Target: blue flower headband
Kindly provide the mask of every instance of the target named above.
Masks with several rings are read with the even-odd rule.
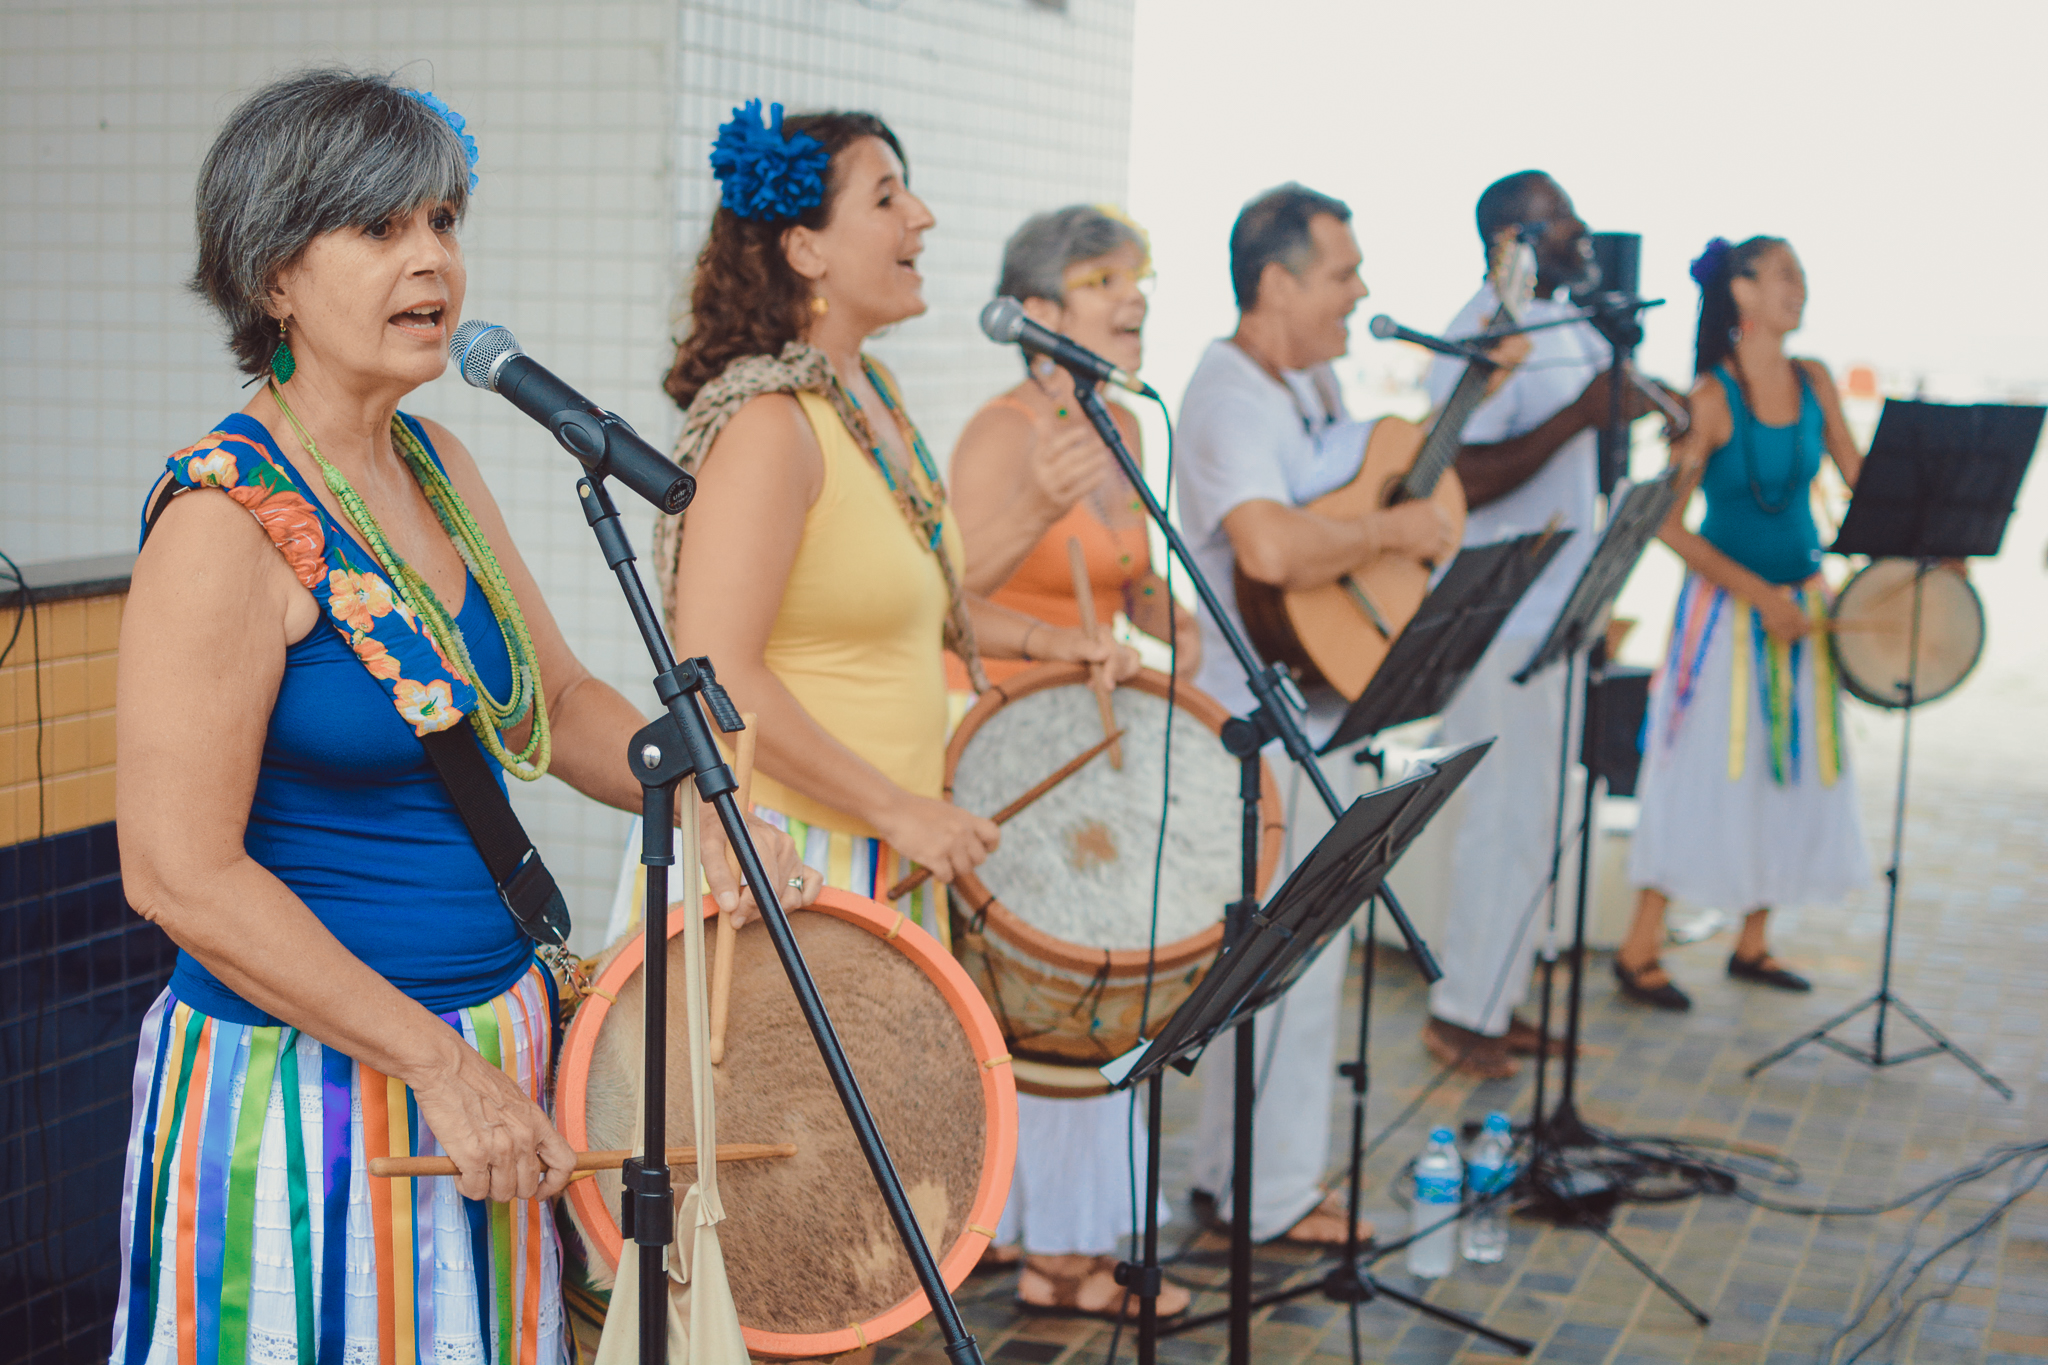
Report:
[[[1701,289],[1708,288],[1723,268],[1732,245],[1727,239],[1717,236],[1708,243],[1698,258],[1691,263],[1690,275]]]
[[[745,220],[793,219],[823,200],[824,176],[830,159],[822,144],[803,132],[784,138],[782,104],[772,104],[764,122],[761,99],[756,98],[735,109],[732,119],[720,126],[710,157],[712,171],[721,185],[721,205]]]
[[[458,136],[463,147],[469,172],[468,189],[473,192],[477,187],[478,177],[474,169],[479,157],[478,147],[473,137],[466,132],[466,120],[445,102],[430,92],[406,89],[402,93],[418,101],[442,118]]]

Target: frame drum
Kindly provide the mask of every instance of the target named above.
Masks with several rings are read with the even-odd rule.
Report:
[[[1183,681],[1174,685],[1166,843],[1159,867],[1157,947],[1153,952],[1153,883],[1162,807],[1162,765],[1167,758],[1168,678],[1148,669],[1119,687],[1112,698],[1125,761],[1120,771],[1100,755],[1007,822],[996,854],[953,883],[956,952],[994,1010],[1014,1053],[1018,1089],[1055,1099],[1106,1093],[1097,1067],[1128,1051],[1159,1030],[1205,974],[1221,946],[1223,907],[1241,897],[1242,823],[1238,763],[1216,738],[1229,714],[1221,704]],[[987,690],[957,728],[948,747],[946,793],[956,805],[988,815],[1103,736],[1099,709],[1082,664],[1044,664]],[[1262,762],[1258,886],[1262,892],[1280,857],[1285,819],[1271,768]]]
[[[1891,710],[1905,707],[1908,678],[1912,679],[1914,705],[1935,701],[1957,688],[1976,666],[1985,645],[1986,622],[1980,597],[1966,578],[1947,564],[1929,564],[1922,573],[1920,560],[1884,557],[1873,561],[1854,575],[1839,593],[1830,612],[1830,645],[1843,686],[1861,701]],[[1917,659],[1913,645],[1916,596],[1919,610]]]
[[[735,940],[731,1025],[715,1084],[720,1142],[794,1142],[796,1157],[722,1165],[718,1182],[727,1217],[717,1231],[750,1355],[798,1360],[842,1354],[904,1329],[930,1312],[766,932],[758,929]],[[828,887],[814,906],[788,916],[949,1289],[962,1283],[989,1242],[1007,1196],[1018,1139],[1015,1091],[1000,1030],[966,974],[934,939],[892,908]],[[556,1113],[562,1135],[577,1149],[637,1148],[643,936],[635,932],[606,966],[569,1026],[558,1071]],[[616,1271],[621,1253],[618,1173],[605,1172],[571,1183],[565,1200],[595,1274]],[[689,1050],[678,1041],[687,989],[680,932],[686,910],[670,909],[671,990],[667,1126],[670,1143],[693,1130]],[[675,1172],[678,1203],[694,1172]],[[707,895],[705,917],[718,913]]]

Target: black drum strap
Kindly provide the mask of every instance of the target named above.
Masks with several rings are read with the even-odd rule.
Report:
[[[420,737],[422,745],[446,787],[491,876],[506,907],[525,934],[536,943],[553,946],[566,943],[570,920],[564,897],[520,823],[468,723]]]

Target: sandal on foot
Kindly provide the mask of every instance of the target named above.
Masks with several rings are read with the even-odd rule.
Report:
[[[1732,953],[1727,966],[1727,975],[1731,978],[1769,986],[1793,992],[1807,992],[1811,990],[1811,982],[1800,975],[1785,968],[1766,953],[1748,961]]]
[[[1625,996],[1657,1008],[1677,1012],[1689,1011],[1692,1002],[1689,996],[1668,978],[1658,986],[1642,985],[1642,978],[1659,969],[1660,964],[1654,959],[1639,969],[1631,969],[1624,965],[1618,955],[1612,961],[1612,968]],[[1731,975],[1734,970],[1731,962]]]
[[[982,1252],[970,1274],[974,1275],[1001,1274],[1017,1268],[1024,1258],[1021,1244],[998,1245],[992,1241]]]
[[[1348,1199],[1337,1193],[1331,1193],[1275,1240],[1291,1244],[1321,1247],[1342,1247],[1346,1244],[1345,1227],[1348,1216]],[[1357,1225],[1357,1241],[1361,1248],[1371,1246],[1376,1228],[1370,1220],[1360,1219]],[[1311,1220],[1319,1220],[1312,1229]]]
[[[1115,1280],[1116,1257],[1110,1256],[1026,1257],[1014,1301],[1019,1311],[1038,1316],[1059,1316],[1137,1322],[1139,1301]],[[1163,1278],[1157,1303],[1158,1321],[1167,1322],[1184,1315],[1192,1302],[1189,1290]]]

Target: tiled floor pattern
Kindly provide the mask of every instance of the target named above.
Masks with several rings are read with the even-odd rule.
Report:
[[[1734,984],[1721,975],[1729,937],[1673,951],[1666,959],[1697,1001],[1688,1017],[1661,1015],[1618,1000],[1603,956],[1590,964],[1580,1098],[1588,1120],[1612,1132],[1673,1134],[1758,1145],[1796,1161],[1803,1182],[1766,1192],[1789,1201],[1880,1202],[1972,1161],[1992,1145],[2048,1136],[2048,841],[2048,778],[1933,756],[1914,785],[1895,980],[1898,993],[2015,1088],[2009,1104],[1946,1056],[1877,1072],[1821,1048],[1806,1048],[1752,1081],[1741,1074],[1747,1064],[1873,989],[1883,934],[1883,900],[1875,890],[1852,907],[1782,915],[1775,946],[1816,979],[1812,995],[1795,996]],[[1872,1217],[1801,1217],[1718,1196],[1624,1207],[1612,1232],[1708,1310],[1712,1325],[1698,1327],[1590,1234],[1516,1217],[1507,1259],[1492,1268],[1462,1264],[1433,1286],[1407,1278],[1396,1255],[1375,1267],[1390,1283],[1539,1342],[1536,1360],[1578,1363],[1843,1361],[1890,1309],[1884,1302],[1840,1345],[1835,1336],[1899,1254],[1919,1209]],[[1862,1360],[2001,1364],[2048,1359],[2048,1193],[2036,1192],[1982,1238],[1932,1264],[1914,1294],[1961,1282]],[[1073,1365],[1105,1358],[1112,1333],[1104,1324],[1030,1316],[1012,1307],[1014,1275],[970,1279],[960,1300],[987,1359],[1013,1365]],[[1371,1133],[1420,1095],[1435,1071],[1416,1040],[1425,1007],[1420,979],[1399,954],[1385,956],[1372,1050]],[[1527,1115],[1528,1072],[1514,1082],[1442,1085],[1368,1162],[1368,1207],[1385,1230],[1405,1225],[1386,1188],[1432,1124],[1475,1118],[1496,1107]],[[1359,1312],[1363,1359],[1409,1365],[1504,1359],[1497,1349],[1381,1300]],[[1344,1311],[1311,1296],[1261,1314],[1252,1333],[1256,1359],[1281,1365],[1349,1359]],[[1195,1087],[1177,1080],[1167,1090],[1166,1185],[1178,1216],[1165,1241],[1179,1247],[1190,1232],[1180,1171],[1189,1158]],[[2008,1189],[2009,1171],[1959,1191],[1920,1228],[1912,1263],[1985,1212]],[[1890,759],[1882,736],[1861,751],[1867,820],[1876,845],[1890,829]],[[1159,1357],[1170,1365],[1208,1365],[1226,1357],[1221,1325],[1166,1339]],[[928,1322],[881,1345],[882,1365],[941,1365],[941,1343]],[[1221,1243],[1204,1240],[1169,1272],[1189,1286],[1221,1290]],[[1262,1247],[1257,1264],[1262,1282],[1305,1281],[1320,1274],[1311,1256]],[[1847,1041],[1869,1044],[1868,1015],[1842,1031]],[[1917,1039],[1894,1015],[1891,1051]],[[1223,1307],[1221,1292],[1200,1292],[1197,1310]],[[1333,1123],[1333,1172],[1346,1126]]]

